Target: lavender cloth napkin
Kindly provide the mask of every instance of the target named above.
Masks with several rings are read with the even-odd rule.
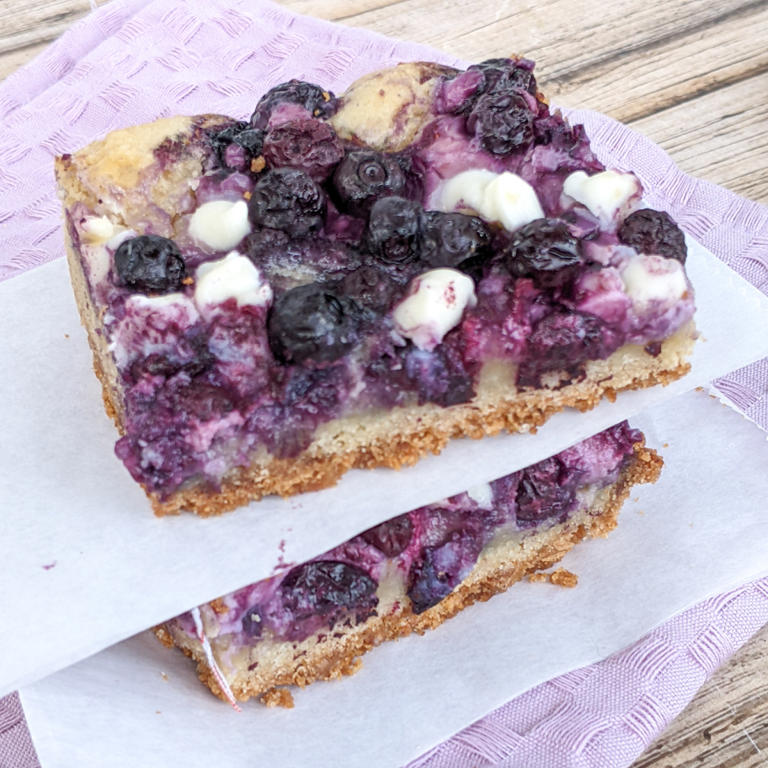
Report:
[[[52,170],[52,156],[81,146],[113,129],[170,114],[210,112],[247,116],[258,93],[293,76],[317,82],[338,91],[362,73],[403,60],[427,59],[459,63],[439,51],[294,15],[263,0],[115,0],[85,18],[29,65],[0,84],[0,221],[1,226],[0,281],[61,256],[63,248]],[[409,768],[468,768],[475,765],[535,768],[628,766],[684,707],[711,673],[768,621],[768,578],[696,605],[660,627],[628,649],[600,663],[567,674],[532,689],[411,763]],[[768,293],[768,209],[680,172],[660,147],[609,118],[590,112],[573,112],[571,121],[584,122],[600,156],[610,166],[635,170],[649,191],[648,203],[671,212],[688,231],[743,276]],[[17,696],[0,699],[0,768],[35,768],[39,766]],[[718,387],[764,429],[768,429],[768,361],[763,361],[719,380]]]

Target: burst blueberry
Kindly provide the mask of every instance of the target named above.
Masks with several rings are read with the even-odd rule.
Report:
[[[351,298],[338,295],[328,287],[317,283],[295,287],[281,295],[275,302],[268,319],[268,335],[270,346],[277,359],[287,363],[299,363],[309,360],[317,362],[329,362],[337,359],[350,350],[359,341],[360,308]]]
[[[543,218],[532,221],[515,232],[505,253],[510,269],[515,276],[531,276],[539,287],[552,287],[565,284],[582,262],[582,250],[580,241],[571,234],[564,221]]]
[[[666,212],[649,209],[641,209],[630,214],[624,221],[619,229],[618,234],[621,241],[633,247],[639,252],[649,254],[657,254],[685,263],[687,256],[687,248],[683,233],[678,226]]]
[[[290,104],[298,106],[310,116],[321,118],[328,118],[336,111],[337,101],[334,94],[308,82],[293,79],[269,90],[259,101],[250,119],[250,123],[253,128],[266,129],[275,108],[282,104]]]
[[[327,178],[344,155],[344,151],[334,130],[328,123],[311,118],[282,123],[268,131],[264,140],[262,153],[269,168],[289,167],[298,168],[306,173],[317,182],[322,182]]]
[[[408,514],[403,514],[367,530],[360,535],[369,544],[375,547],[387,557],[392,558],[402,553],[406,548],[411,540],[413,532],[413,526]]]
[[[318,184],[303,171],[292,168],[279,168],[262,174],[254,186],[249,203],[249,214],[251,222],[258,227],[263,227],[281,230],[293,237],[303,237],[322,228],[327,203],[325,194]]]
[[[317,615],[326,616],[332,624],[346,611],[354,611],[359,622],[372,614],[379,602],[376,594],[377,584],[375,580],[359,567],[341,562],[320,560],[305,563],[292,569],[283,580],[280,586],[280,592],[285,606],[298,621]]]
[[[477,99],[467,119],[467,128],[478,140],[483,149],[495,155],[503,156],[528,147],[533,139],[534,115],[527,100],[520,90],[513,90],[509,92],[493,92],[484,94]]]
[[[152,293],[168,293],[178,290],[185,275],[185,262],[176,244],[170,239],[155,235],[142,235],[122,241],[114,255],[115,272],[118,284],[137,291]]]

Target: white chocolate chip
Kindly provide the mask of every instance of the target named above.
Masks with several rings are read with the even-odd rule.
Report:
[[[189,222],[189,234],[198,242],[216,251],[224,251],[234,248],[251,230],[248,214],[248,205],[243,199],[235,202],[225,200],[215,200],[203,204],[196,209]]]
[[[273,295],[271,287],[251,260],[236,251],[232,251],[221,259],[204,263],[196,269],[195,302],[204,316],[210,316],[210,312],[229,299],[234,298],[239,306],[248,305],[262,307],[267,306],[271,303]]]
[[[656,254],[640,254],[630,259],[621,271],[621,278],[624,284],[626,294],[631,298],[634,308],[641,310],[654,301],[667,305],[671,305],[683,297],[687,290],[687,284],[682,266],[677,260],[665,258]]]
[[[474,307],[477,302],[472,279],[458,270],[447,268],[440,268],[425,272],[411,282],[406,296],[394,309],[393,318],[397,331],[403,336],[412,340],[419,349],[430,351],[440,343],[447,332],[459,324],[466,306]]]
[[[589,176],[583,171],[572,172],[565,180],[563,188],[564,194],[587,207],[592,214],[600,218],[603,223],[608,223],[620,212],[626,213],[633,199],[639,204],[642,190],[639,182],[634,174],[609,170]]]
[[[536,219],[545,217],[545,215],[535,191],[531,185],[519,176],[508,171],[498,174],[488,170],[475,169],[460,173],[448,180],[443,186],[440,199],[442,210],[446,211],[459,210],[468,210],[491,222],[498,222],[508,230],[513,231]]]
[[[115,227],[111,221],[107,216],[93,217],[88,217],[82,222],[81,227],[82,232],[81,239],[88,244],[102,244],[108,241],[113,235],[115,231]]]

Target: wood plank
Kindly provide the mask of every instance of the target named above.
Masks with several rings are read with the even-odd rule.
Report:
[[[765,128],[768,123],[768,72],[734,84],[725,89],[710,93],[630,123],[632,127],[647,135],[663,147],[684,171],[724,186],[751,199],[768,205],[768,133]]]
[[[633,764],[632,768],[694,768],[700,766],[717,766],[723,768],[764,768],[768,763],[768,667],[768,625],[703,686],[691,703],[662,736]]]
[[[553,100],[567,106],[589,106],[625,122],[635,120],[701,95],[768,71],[768,47],[762,37],[753,32],[757,29],[768,29],[768,2],[759,7],[732,14],[706,30],[690,32],[679,38],[661,41],[651,49],[634,51],[563,77],[551,76],[546,72],[542,72],[546,92]],[[681,60],[681,50],[686,53]]]
[[[91,10],[91,2],[87,0],[42,0],[38,2],[19,2],[19,0],[0,0],[0,54],[54,39],[69,28],[74,22]],[[93,5],[104,4],[105,0],[94,0]]]

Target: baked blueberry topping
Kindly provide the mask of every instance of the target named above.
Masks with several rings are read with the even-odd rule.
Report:
[[[249,124],[244,122],[236,122],[211,136],[211,143],[217,158],[219,165],[236,170],[242,170],[247,168],[253,158],[261,154],[264,132],[260,130],[250,128]]]
[[[243,632],[249,637],[256,638],[260,637],[263,629],[263,620],[260,607],[256,604],[247,609],[241,620]]]
[[[409,572],[407,594],[411,601],[413,612],[419,614],[443,600],[468,575],[476,560],[482,545],[482,538],[465,531],[454,531],[442,545],[424,547],[420,559],[414,561]]]
[[[343,293],[354,299],[362,306],[376,310],[386,310],[392,302],[394,295],[393,289],[398,286],[393,285],[384,271],[371,264],[365,264],[344,276],[342,283]]]
[[[518,376],[518,386],[541,386],[541,376],[550,371],[567,371],[573,376],[579,375],[584,362],[591,359],[604,359],[620,345],[614,334],[609,333],[600,320],[595,317],[575,312],[561,311],[546,316],[536,324],[528,340],[526,359],[519,365]]]
[[[537,87],[535,78],[532,69],[531,62],[527,62],[504,58],[496,58],[487,60],[469,67],[467,71],[481,71],[484,80],[478,91],[483,93],[494,92],[501,92],[519,88],[527,91],[532,95],[536,94]]]
[[[571,234],[565,222],[555,219],[536,219],[516,231],[505,254],[511,271],[515,276],[531,276],[539,287],[552,287],[564,284],[573,276],[574,272],[582,263],[582,251],[580,241]]]
[[[666,212],[649,209],[641,209],[628,215],[618,230],[618,234],[621,241],[633,247],[639,252],[647,254],[657,254],[685,263],[687,256],[687,248],[683,233],[678,226]]]
[[[328,362],[338,359],[353,347],[359,339],[360,307],[349,297],[338,295],[326,286],[315,283],[292,288],[278,298],[271,310],[268,322],[268,334],[270,346],[277,359],[286,363],[300,363],[307,360],[318,362]]]
[[[464,265],[475,267],[491,256],[491,236],[488,227],[480,218],[459,213],[444,213],[436,211],[429,211],[424,214],[421,259],[433,267],[451,267],[463,269]]]
[[[286,575],[280,586],[280,592],[285,606],[293,615],[297,621],[318,615],[327,617],[332,625],[346,610],[354,610],[358,621],[364,620],[370,616],[378,604],[378,599],[376,595],[377,583],[361,568],[341,562],[326,560],[305,563],[294,568]]]
[[[366,243],[368,248],[378,261],[388,264],[400,265],[414,262],[419,259],[421,230],[422,208],[418,203],[397,196],[383,198],[375,202],[370,213],[366,235]]]
[[[300,169],[317,182],[321,182],[326,179],[344,155],[344,151],[334,130],[328,123],[311,118],[286,122],[269,129],[264,140],[262,152],[268,168],[291,167]]]
[[[178,290],[185,275],[185,262],[176,244],[170,239],[155,235],[143,235],[125,240],[114,253],[115,270],[118,284],[137,291],[153,293],[168,293]]]
[[[366,214],[376,200],[389,195],[402,196],[406,193],[407,179],[397,156],[369,150],[354,150],[347,153],[334,173],[333,184],[339,199],[346,210],[353,214],[362,216]]]
[[[467,129],[475,135],[484,149],[494,155],[506,155],[529,146],[533,140],[534,115],[526,98],[520,90],[485,93],[476,100],[467,120]]]
[[[251,221],[255,226],[281,230],[293,237],[303,237],[322,228],[326,207],[326,196],[318,184],[302,170],[291,168],[278,168],[262,174],[254,186],[249,203],[249,215]]]
[[[369,529],[361,534],[362,538],[369,544],[375,547],[387,557],[395,557],[405,550],[411,540],[413,532],[413,526],[408,514],[403,514],[379,525]]]
[[[534,524],[546,519],[555,517],[570,512],[575,500],[575,478],[567,478],[561,461],[556,457],[552,457],[523,470],[517,489],[516,502],[516,512],[518,521]]]
[[[275,107],[285,103],[299,106],[313,117],[326,118],[330,117],[336,110],[337,101],[333,93],[324,90],[316,85],[303,81],[293,79],[285,83],[280,84],[269,90],[259,101],[250,119],[250,123],[253,128],[265,129]]]

